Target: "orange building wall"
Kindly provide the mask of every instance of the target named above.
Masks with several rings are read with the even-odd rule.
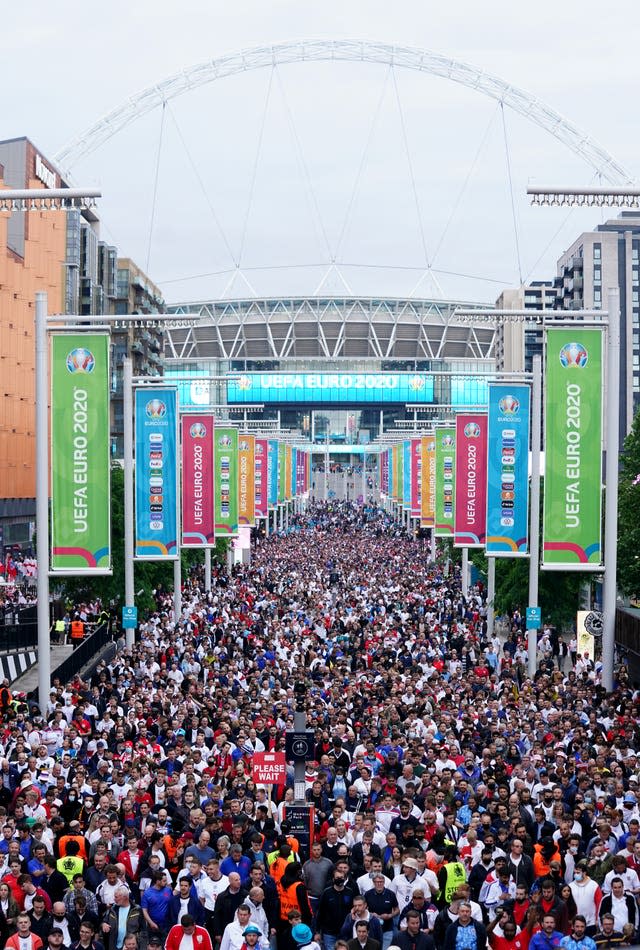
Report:
[[[25,255],[23,260],[7,249],[7,222],[10,214],[0,212],[0,498],[33,498],[35,494],[35,341],[34,328],[36,291],[47,291],[49,313],[59,313],[63,310],[64,264],[66,250],[66,212],[27,212]],[[42,188],[42,183],[33,178],[27,187]],[[0,178],[0,189],[5,187]]]

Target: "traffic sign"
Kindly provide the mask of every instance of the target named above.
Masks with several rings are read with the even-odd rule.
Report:
[[[135,629],[137,626],[137,607],[133,606],[122,606],[122,629]]]
[[[542,620],[540,607],[526,607],[526,629],[539,629],[541,625]]]
[[[286,777],[286,758],[284,752],[255,752],[252,758],[252,775],[254,782],[268,784],[284,785]]]

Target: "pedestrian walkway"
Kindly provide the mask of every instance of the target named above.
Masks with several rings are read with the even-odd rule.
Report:
[[[36,662],[32,667],[16,680],[12,684],[12,691],[28,693],[38,686],[38,663]],[[51,666],[52,674],[55,675],[55,671],[73,651],[73,646],[70,644],[66,645],[52,645],[50,650],[51,658]]]

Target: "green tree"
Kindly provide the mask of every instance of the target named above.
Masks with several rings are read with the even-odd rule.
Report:
[[[623,592],[630,595],[640,593],[640,412],[635,415],[631,429],[624,442],[620,460],[620,476],[619,485],[617,563],[618,585]]]
[[[111,469],[112,574],[108,576],[87,576],[69,577],[58,587],[61,595],[76,602],[99,597],[105,605],[112,604],[118,608],[125,605],[124,593],[124,472],[120,465],[114,464]],[[134,598],[141,614],[154,607],[153,590],[160,588],[170,591],[173,587],[173,563],[148,561],[134,563],[134,590],[142,592]],[[193,549],[183,549],[181,556],[183,578],[187,575],[189,568],[203,561],[203,551]],[[228,545],[226,540],[220,539],[212,553],[212,560],[224,562]]]

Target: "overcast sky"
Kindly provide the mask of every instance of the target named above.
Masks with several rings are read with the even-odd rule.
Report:
[[[554,276],[556,259],[577,235],[603,220],[600,212],[529,207],[526,183],[596,185],[593,167],[536,125],[467,86],[411,70],[368,63],[297,63],[256,70],[204,85],[133,122],[71,168],[74,184],[101,187],[101,236],[144,268],[171,302],[257,294],[354,293],[370,296],[410,294],[492,302],[503,287]],[[107,4],[64,0],[60,3],[10,4],[3,12],[1,138],[27,135],[49,159],[106,113],[174,73],[234,51],[290,40],[355,38],[427,49],[485,70],[541,100],[602,145],[635,179],[639,174],[637,107],[640,100],[639,33],[640,8],[632,0],[522,3],[461,0],[455,3],[367,0],[233,0],[185,0],[180,5],[160,0],[112,0]]]

